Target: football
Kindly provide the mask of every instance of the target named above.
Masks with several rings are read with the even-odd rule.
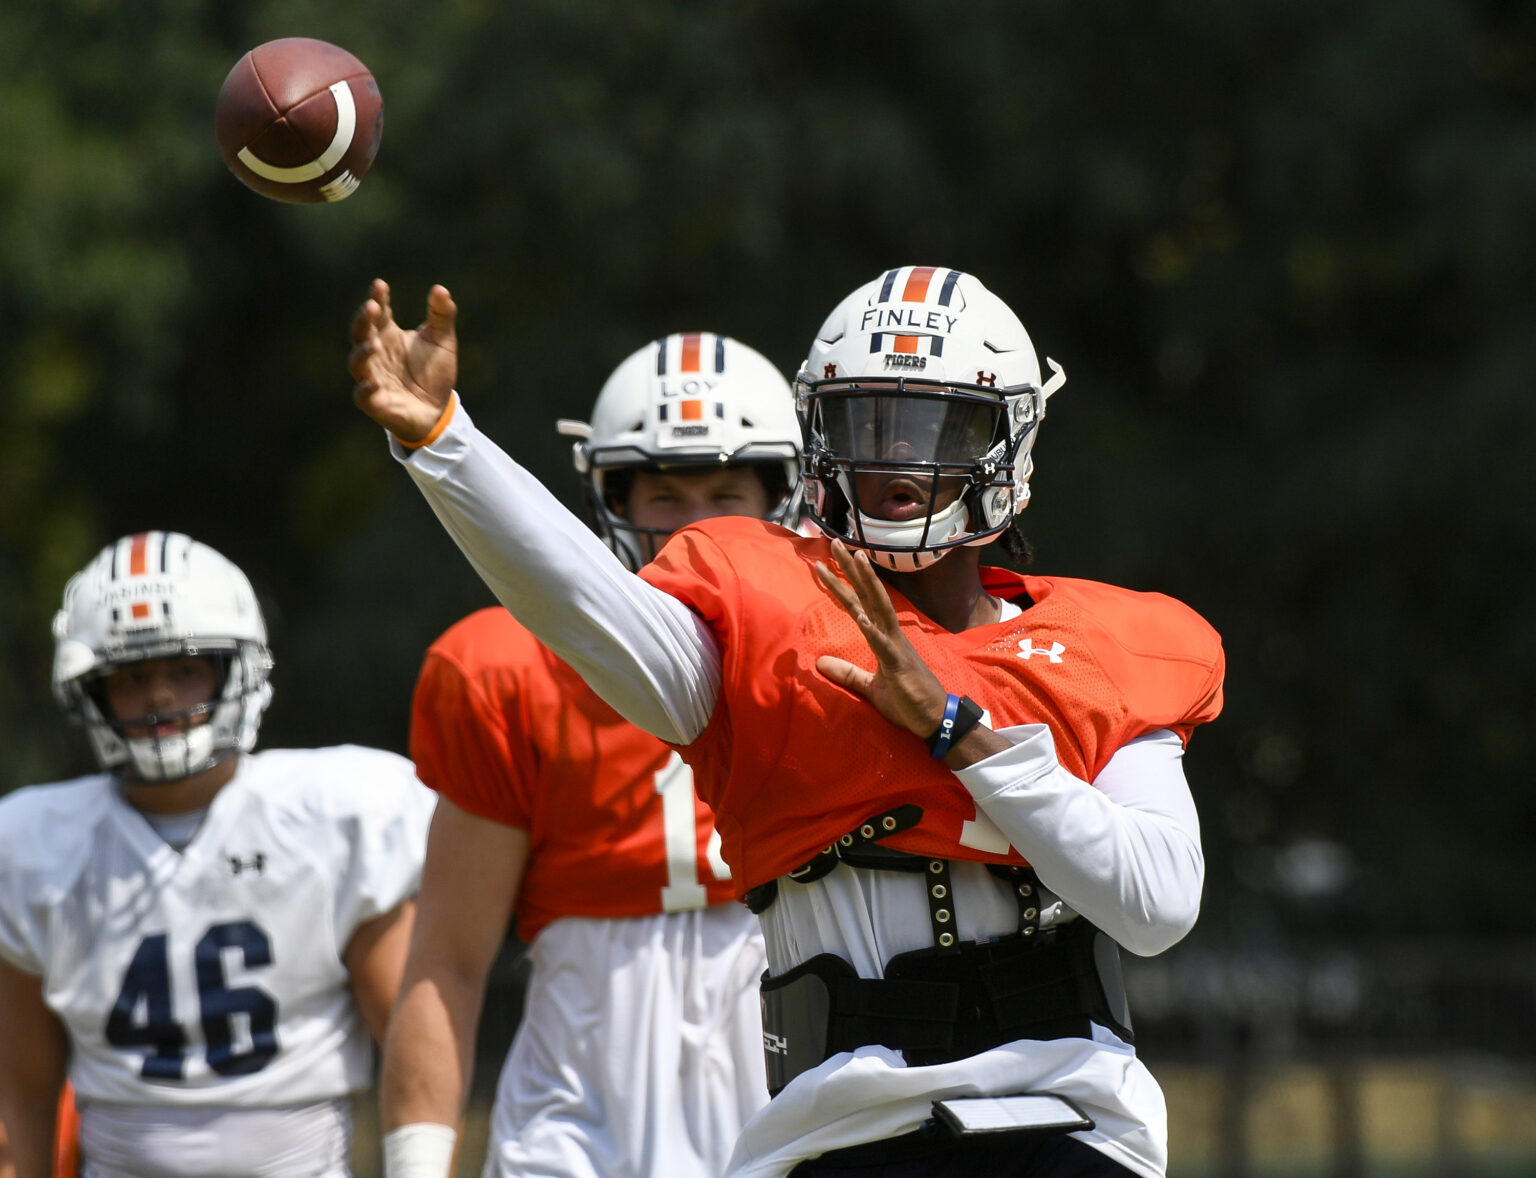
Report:
[[[383,126],[383,100],[373,75],[364,64],[347,50],[322,40],[294,37],[269,41],[247,52],[229,72],[218,94],[215,119],[216,138],[227,166],[243,184],[266,197],[289,203],[335,202],[354,193],[378,152]]]

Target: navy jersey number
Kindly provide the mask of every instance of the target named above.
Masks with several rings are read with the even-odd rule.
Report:
[[[260,987],[228,987],[223,964],[224,949],[238,950],[247,969],[273,964],[270,938],[256,923],[247,920],[213,925],[195,946],[193,957],[207,1062],[214,1072],[225,1077],[259,1072],[277,1053],[277,1003]],[[173,1012],[166,934],[144,937],[129,966],[105,1027],[106,1040],[115,1047],[147,1052],[140,1074],[150,1080],[182,1080],[188,1036]],[[245,1042],[236,1042],[236,1031],[244,1024]]]

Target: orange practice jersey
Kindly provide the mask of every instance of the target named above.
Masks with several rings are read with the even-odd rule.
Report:
[[[712,813],[694,796],[690,771],[668,746],[625,721],[587,687],[580,677],[499,607],[473,613],[449,629],[427,652],[413,701],[411,753],[422,781],[465,811],[529,831],[531,851],[516,905],[517,933],[527,941],[558,916],[633,917],[733,900],[728,874],[711,870]]]
[[[889,723],[863,698],[832,683],[815,669],[816,658],[827,653],[870,668],[874,658],[853,621],[815,579],[815,561],[837,568],[825,538],[801,538],[771,524],[722,517],[680,530],[641,575],[697,611],[715,633],[724,657],[721,694],[707,730],[682,752],[695,769],[698,792],[713,808],[737,888],[745,890],[797,867],[868,817],[907,802],[923,808],[921,824],[884,842],[913,853],[991,862],[1022,862],[1017,853],[987,837],[971,796],[942,762],[932,759],[922,739]],[[1117,749],[1135,737],[1166,728],[1186,738],[1194,725],[1213,719],[1221,708],[1224,661],[1219,638],[1202,618],[1174,599],[1082,580],[1031,576],[986,567],[981,573],[987,592],[1023,607],[1018,618],[953,634],[934,624],[895,591],[890,594],[906,635],[948,691],[969,696],[989,712],[992,728],[1043,722],[1050,726],[1061,765],[1084,780],[1094,779]]]

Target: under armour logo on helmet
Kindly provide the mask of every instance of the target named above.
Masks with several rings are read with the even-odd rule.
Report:
[[[976,384],[984,384],[991,387],[996,387],[996,373],[986,373],[982,370],[978,370]]]
[[[824,379],[832,379],[836,377],[837,371],[835,363],[828,363],[824,365]]]

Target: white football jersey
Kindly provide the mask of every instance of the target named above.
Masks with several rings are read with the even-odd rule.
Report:
[[[339,1097],[371,1082],[371,1043],[349,989],[343,954],[357,926],[394,908],[417,891],[434,795],[417,781],[410,761],[380,750],[346,746],[313,750],[273,750],[244,756],[235,777],[216,795],[195,838],[179,853],[164,842],[106,774],[20,790],[0,800],[0,957],[43,980],[43,998],[67,1028],[72,1048],[69,1074],[81,1102],[241,1107],[295,1105]]]

